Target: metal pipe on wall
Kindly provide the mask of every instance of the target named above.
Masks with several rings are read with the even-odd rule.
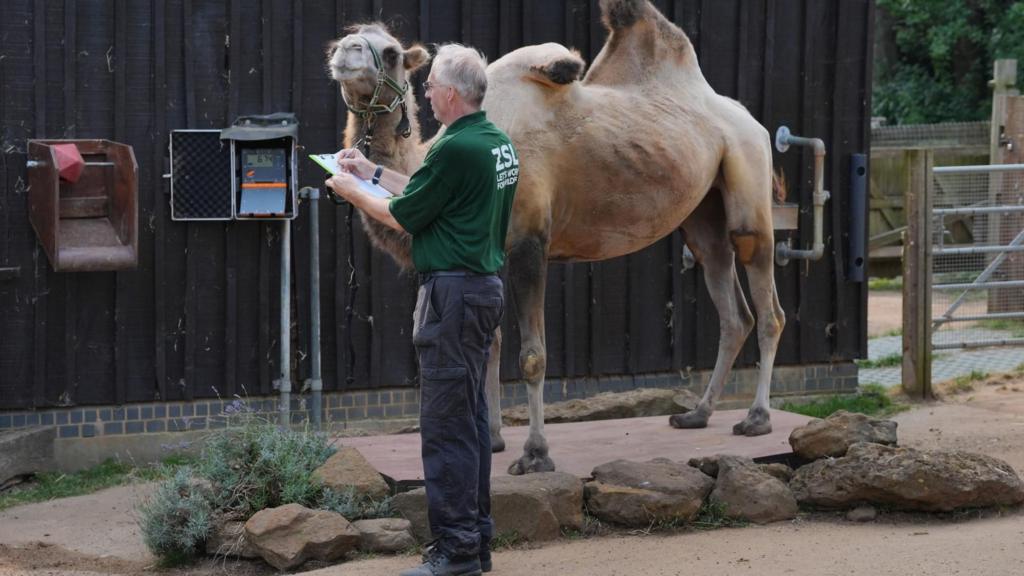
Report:
[[[320,335],[320,300],[319,225],[318,207],[321,196],[319,189],[314,187],[304,187],[299,192],[300,198],[309,199],[310,235],[310,316],[311,320],[310,337],[310,376],[304,384],[311,390],[311,403],[310,407],[311,419],[314,429],[320,430],[322,423],[322,389]]]
[[[284,219],[282,223],[281,232],[280,289],[280,377],[277,382],[279,393],[279,426],[284,427],[290,426],[290,396],[291,392],[290,369],[290,278],[291,256],[290,220]]]
[[[818,138],[809,138],[793,135],[786,126],[781,126],[776,133],[775,145],[779,152],[786,152],[791,145],[813,148],[814,156],[813,226],[813,240],[811,249],[792,249],[788,242],[781,242],[776,244],[776,262],[780,265],[786,265],[791,259],[814,260],[820,259],[824,252],[823,231],[823,209],[825,202],[830,198],[830,193],[823,189],[824,167],[824,160],[826,153],[824,142]]]

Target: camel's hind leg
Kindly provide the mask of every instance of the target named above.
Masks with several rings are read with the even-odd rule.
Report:
[[[771,211],[772,178],[770,144],[767,140],[748,143],[723,160],[723,171],[727,192],[722,194],[730,238],[738,258],[746,269],[752,301],[757,317],[757,331],[760,359],[756,398],[745,419],[733,427],[734,434],[753,436],[770,433],[769,401],[772,372],[778,344],[785,321],[774,281],[774,236]]]
[[[687,244],[703,267],[706,286],[719,315],[720,335],[718,354],[713,372],[701,401],[697,408],[691,412],[670,416],[670,425],[679,428],[701,428],[705,427],[725,384],[736,358],[752,328],[754,321],[742,292],[734,264],[735,255],[727,233],[721,194],[716,190],[712,190],[682,226]]]
[[[543,390],[546,365],[546,356],[544,322],[544,296],[547,266],[547,244],[540,236],[527,236],[512,246],[508,254],[508,273],[512,298],[515,306],[521,335],[520,365],[523,375],[527,379],[530,428],[523,455],[511,464],[508,470],[509,474],[516,475],[538,472],[553,471],[555,466],[548,454],[548,445],[544,435]]]
[[[488,405],[489,425],[491,439],[492,453],[502,452],[505,448],[505,443],[501,435],[502,422],[501,417],[500,394],[500,358],[502,338],[502,332],[499,326],[495,333],[487,362],[485,388]]]

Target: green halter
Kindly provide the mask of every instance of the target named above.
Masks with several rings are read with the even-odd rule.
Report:
[[[377,117],[382,114],[389,114],[401,107],[402,116],[395,133],[407,139],[411,134],[411,128],[408,119],[405,101],[408,93],[409,83],[400,84],[386,73],[380,55],[370,42],[366,41],[377,70],[377,77],[374,91],[369,102],[365,107],[361,108],[348,100],[343,90],[342,97],[351,112],[366,122],[366,131],[363,141],[365,155],[369,156],[369,151],[373,138],[374,127]],[[379,103],[385,86],[396,94],[390,104]]]

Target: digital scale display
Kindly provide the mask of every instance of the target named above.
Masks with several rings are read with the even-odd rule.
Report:
[[[286,150],[279,148],[274,149],[259,149],[243,150],[241,154],[242,158],[242,185],[244,189],[247,184],[276,184],[280,186],[286,186],[287,178],[285,166],[286,162]]]
[[[251,217],[272,217],[284,214],[286,206],[286,195],[288,191],[288,172],[286,167],[288,152],[285,148],[252,148],[240,150],[241,174],[241,192],[238,212],[240,216]]]

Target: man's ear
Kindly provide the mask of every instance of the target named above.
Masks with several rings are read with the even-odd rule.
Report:
[[[429,62],[430,58],[429,52],[426,49],[419,45],[415,45],[403,53],[404,68],[408,72],[413,72]]]

